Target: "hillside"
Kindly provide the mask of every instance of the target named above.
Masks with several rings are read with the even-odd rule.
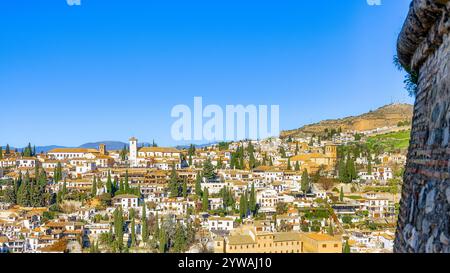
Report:
[[[372,150],[381,150],[389,152],[393,152],[399,150],[405,150],[408,148],[410,140],[411,130],[405,130],[403,131],[395,132],[384,134],[369,137],[367,140],[368,147]]]
[[[378,108],[377,110],[362,114],[358,116],[353,116],[340,119],[327,120],[304,126],[298,129],[285,131],[281,133],[281,138],[317,134],[315,135],[322,134],[326,129],[330,130],[333,129],[337,130],[341,128],[343,132],[350,131],[366,131],[378,128],[396,126],[400,122],[411,121],[413,113],[413,106],[409,104],[391,104]]]

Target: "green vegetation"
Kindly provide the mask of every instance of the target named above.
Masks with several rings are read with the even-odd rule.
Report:
[[[381,135],[374,136],[367,139],[367,144],[370,150],[374,151],[395,152],[393,151],[403,150],[407,149],[409,145],[411,130],[403,130],[405,131],[394,132]]]

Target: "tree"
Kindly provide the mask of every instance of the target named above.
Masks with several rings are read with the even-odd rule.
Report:
[[[97,179],[95,175],[93,178],[93,180],[91,192],[91,196],[94,197],[97,195]]]
[[[111,173],[109,171],[108,173],[106,185],[106,189],[107,193],[110,193],[112,197],[114,193],[114,188],[111,177]]]
[[[193,161],[192,156],[193,155],[189,154],[188,159],[188,165],[191,166],[192,166]]]
[[[5,153],[6,155],[10,155],[11,151],[10,153],[10,148],[9,144],[7,144],[5,149]]]
[[[276,211],[277,215],[281,215],[287,213],[288,209],[288,205],[287,204],[283,202],[278,202],[280,203],[277,203],[276,207]]]
[[[124,192],[127,194],[131,193],[129,183],[129,177],[128,170],[126,170],[125,177],[124,188]]]
[[[186,249],[187,241],[185,229],[179,224],[177,224],[175,234],[174,242],[174,246],[173,248],[175,253],[183,253]]]
[[[4,147],[0,146],[0,160],[3,159],[3,148]]]
[[[53,178],[55,183],[57,183],[62,180],[62,166],[60,162],[59,161],[54,171],[54,176]]]
[[[153,233],[151,234],[153,234],[152,238],[156,243],[156,239],[160,238],[159,237],[159,226],[160,228],[159,223],[159,218],[158,213],[156,213],[155,218]]]
[[[203,177],[207,178],[208,179],[214,179],[216,177],[215,170],[214,166],[209,158],[204,162],[203,167]]]
[[[338,170],[339,178],[340,182],[346,182],[348,177],[346,165],[344,159],[340,159],[338,165]]]
[[[172,166],[172,171],[170,176],[169,185],[170,197],[179,197],[180,195],[180,189],[178,177],[175,167],[175,165]]]
[[[300,171],[300,166],[299,161],[296,161],[295,167],[295,171]]]
[[[28,207],[31,205],[30,202],[30,194],[31,194],[30,190],[30,186],[31,182],[30,180],[29,173],[27,172],[18,190],[17,197],[17,203],[21,206]]]
[[[131,229],[131,247],[135,247],[137,245],[136,240],[136,236],[135,219],[135,212],[132,208],[130,211]]]
[[[307,169],[304,169],[301,179],[301,190],[305,193],[309,192],[310,188],[310,184],[309,177]]]
[[[254,183],[252,183],[250,194],[249,203],[249,208],[253,215],[254,217],[257,213],[257,207],[256,196]]]
[[[186,179],[183,180],[182,189],[182,196],[185,198],[187,198],[188,195],[187,190],[187,183]]]
[[[203,193],[202,202],[202,210],[204,211],[208,211],[209,209],[209,193],[207,188],[206,187]]]
[[[6,203],[15,204],[17,204],[17,186],[18,180],[13,180],[9,186],[5,191],[5,195],[4,196]]]
[[[335,183],[335,180],[333,179],[322,177],[321,176],[317,184],[320,184],[322,186],[323,190],[328,191],[332,189]]]
[[[334,233],[333,224],[330,218],[330,222],[328,228],[328,233],[330,236],[334,236]]]
[[[247,192],[245,192],[245,193],[241,195],[240,200],[240,207],[239,207],[241,219],[247,218],[249,209],[249,205]]]
[[[166,253],[167,249],[167,235],[163,227],[160,229],[159,244],[159,252],[162,253]]]
[[[350,245],[349,244],[348,240],[346,240],[346,241],[343,248],[343,253],[351,253]]]
[[[200,173],[201,172],[198,172],[196,178],[195,187],[195,191],[196,195],[200,198],[202,195],[202,189],[201,187],[202,177]]]
[[[25,157],[29,157],[33,156],[32,151],[31,144],[29,143],[27,147],[23,150],[23,156]]]
[[[340,191],[340,195],[339,199],[342,203],[344,199],[344,194],[343,187],[341,187]]]
[[[288,171],[292,170],[291,164],[291,160],[292,159],[288,158],[287,165],[287,169]]]
[[[348,157],[346,165],[347,173],[347,177],[346,182],[349,183],[353,181],[353,180],[357,178],[356,170],[355,165],[353,160],[349,155],[349,159]]]
[[[114,226],[115,230],[116,244],[119,251],[122,251],[123,249],[123,229],[124,225],[123,214],[121,207],[119,207],[115,210],[114,215]]]
[[[141,233],[143,242],[146,243],[148,242],[149,235],[148,226],[146,211],[146,205],[144,201],[142,212],[142,215],[141,220],[142,228]]]
[[[127,145],[124,145],[124,146],[121,151],[120,153],[120,157],[122,161],[125,161],[127,157],[128,152]]]

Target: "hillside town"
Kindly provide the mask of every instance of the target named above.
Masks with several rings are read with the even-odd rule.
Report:
[[[112,150],[102,143],[96,148],[56,148],[39,154],[30,143],[25,149],[15,149],[7,145],[0,148],[0,253],[387,253],[392,252],[406,151],[392,140],[396,134],[408,134],[408,122],[395,126],[361,132],[357,131],[344,132],[339,128],[326,129],[322,134],[219,143],[203,146],[192,145],[182,148],[160,147],[155,143],[143,145],[133,136],[122,149]]]

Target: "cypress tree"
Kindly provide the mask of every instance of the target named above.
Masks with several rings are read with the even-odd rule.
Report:
[[[204,162],[203,169],[203,177],[207,178],[208,179],[213,179],[217,176],[215,174],[215,170],[214,166],[209,158]]]
[[[3,159],[3,148],[4,147],[0,146],[0,160]]]
[[[148,229],[148,225],[146,211],[146,205],[144,201],[142,212],[142,216],[141,219],[142,229],[141,233],[143,242],[146,243],[148,242],[149,234]]]
[[[196,178],[195,187],[195,191],[196,195],[200,198],[202,195],[202,191],[201,184],[202,178],[200,172],[198,172]]]
[[[123,228],[124,224],[123,217],[123,213],[121,209],[121,207],[118,207],[115,212],[114,217],[115,232],[116,238],[116,243],[118,247],[118,249],[120,252],[123,248]]]
[[[205,190],[203,194],[202,203],[202,210],[204,211],[208,211],[209,209],[209,193],[207,188],[205,188]]]
[[[184,228],[179,224],[177,224],[175,233],[174,244],[174,251],[177,253],[183,253],[186,247],[186,234]]]
[[[110,193],[112,197],[113,193],[113,187],[112,183],[111,176],[110,172],[108,172],[107,182],[106,183],[106,187],[107,193]]]
[[[340,191],[340,195],[339,200],[342,202],[344,200],[344,196],[343,187],[341,187]]]
[[[155,216],[155,221],[153,233],[153,238],[155,239],[159,237],[159,216],[157,212]]]
[[[350,245],[349,244],[348,240],[347,240],[344,245],[343,252],[344,253],[351,253]]]
[[[178,181],[178,177],[176,172],[175,165],[173,165],[170,177],[169,185],[170,197],[179,197],[180,195],[180,189]]]
[[[129,181],[129,177],[128,170],[126,170],[125,176],[124,191],[124,192],[128,194],[128,193],[132,193],[130,191]]]
[[[328,233],[330,236],[334,236],[333,224],[332,223],[331,218],[330,221],[328,229]]]
[[[27,172],[18,190],[17,197],[17,203],[21,206],[28,207],[31,205],[30,202],[30,178],[28,172]]]
[[[187,198],[188,195],[187,190],[187,182],[185,178],[182,185],[182,196],[185,198]]]
[[[162,253],[166,253],[167,249],[167,239],[166,230],[165,232],[164,228],[162,224],[160,231],[159,238],[159,252]]]
[[[349,183],[353,181],[357,177],[356,172],[356,170],[353,159],[350,156],[347,161],[346,167],[347,169],[347,178],[346,182]]]
[[[97,180],[95,175],[93,178],[93,180],[91,192],[91,196],[94,197],[97,195]]]
[[[301,187],[302,191],[306,194],[309,190],[309,177],[307,169],[306,168],[303,172],[301,179]]]
[[[248,205],[247,194],[245,193],[241,195],[240,201],[240,205],[239,209],[240,211],[240,215],[242,220],[248,216]]]
[[[130,210],[131,226],[131,247],[135,247],[136,245],[136,241],[135,224],[135,213],[133,209]]]
[[[9,144],[7,144],[5,149],[5,153],[6,155],[10,155],[10,148]]]
[[[255,216],[257,212],[257,206],[255,190],[254,183],[252,183],[251,189],[249,203],[251,213],[252,211],[253,216]]]
[[[59,161],[54,171],[54,179],[55,183],[59,183],[57,182],[61,181],[62,177],[62,166],[60,162]]]
[[[299,161],[296,161],[295,167],[295,171],[300,171],[300,166]]]
[[[123,180],[121,177],[119,184],[119,190],[120,194],[124,194],[125,193]]]
[[[347,180],[347,170],[346,165],[344,159],[340,159],[339,162],[338,166],[339,178],[340,182],[346,182]]]

